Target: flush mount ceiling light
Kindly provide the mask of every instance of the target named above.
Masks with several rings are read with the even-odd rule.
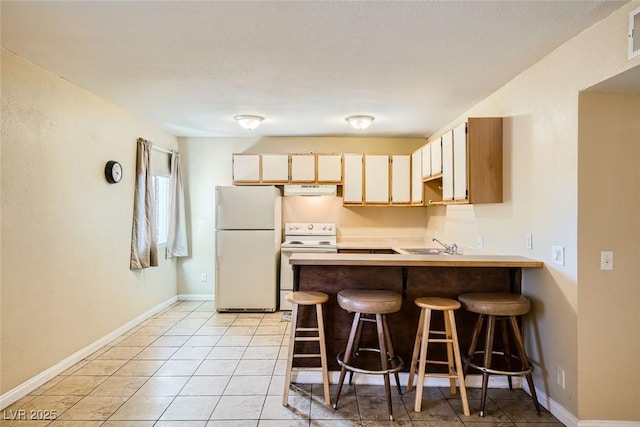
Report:
[[[354,129],[359,130],[363,130],[369,127],[374,119],[374,116],[364,115],[354,115],[346,118],[346,120]]]
[[[255,115],[238,115],[234,117],[242,127],[248,130],[253,130],[257,128],[261,123],[264,119],[264,117]]]

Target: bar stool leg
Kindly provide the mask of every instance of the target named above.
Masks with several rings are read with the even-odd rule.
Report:
[[[522,337],[515,316],[510,316],[510,322],[513,330],[516,343],[516,347],[523,365],[523,369],[529,369],[530,365],[525,351]],[[539,416],[541,414],[536,392],[533,381],[531,371],[526,376],[526,377],[531,394],[536,410]]]
[[[354,343],[358,329],[360,321],[360,313],[355,312],[352,327],[343,359],[343,365],[341,368],[337,391],[336,397],[333,405],[333,409],[337,409],[337,406],[346,374],[346,369],[345,365],[349,364],[351,362],[354,350]]]
[[[460,392],[463,408],[463,412],[465,416],[470,416],[470,412],[465,383],[463,369],[462,361],[458,339],[457,330],[455,322],[455,316],[453,311],[448,311],[449,322],[451,326],[451,330],[456,369],[456,374],[458,378]]]
[[[453,339],[451,331],[451,321],[448,314],[449,312],[448,310],[443,312],[445,332],[445,339],[450,341],[446,343],[447,358],[450,386],[450,391],[452,395],[456,395],[457,391],[455,379],[455,375],[453,349]]]
[[[329,376],[328,378],[328,365],[326,351],[326,346],[324,326],[323,315],[323,304],[316,304],[316,313],[318,328],[320,350],[322,371],[323,385],[324,394],[325,400],[325,405],[330,405]]]
[[[389,359],[386,343],[385,333],[385,329],[383,323],[383,315],[379,314],[376,314],[376,323],[378,338],[380,353],[381,365],[382,369],[389,369]],[[388,406],[390,421],[393,421],[393,414],[391,398],[390,387],[390,383],[389,374],[385,373],[383,376],[384,380],[385,390]]]
[[[298,313],[298,304],[293,304],[292,311],[292,316],[290,326],[293,329],[290,334],[287,362],[287,363],[283,396],[283,406],[288,406],[288,399],[291,380],[291,376],[293,361],[294,349],[296,334],[297,333],[296,329]]]
[[[413,387],[414,378],[416,371],[419,353],[418,351],[420,347],[422,341],[422,337],[424,320],[424,310],[420,309],[420,315],[418,325],[418,329],[415,340],[412,355],[412,357],[408,379],[407,388],[407,392],[411,391]]]
[[[485,348],[484,359],[484,366],[488,369],[491,365],[493,344],[495,324],[495,316],[489,314],[487,324]],[[481,408],[479,413],[480,417],[484,417],[484,413],[487,395],[487,390],[490,373],[483,371],[482,385]]]
[[[507,318],[500,318],[501,326],[503,346],[503,351],[505,358],[507,370],[510,371],[512,370],[511,359],[511,355],[509,339],[507,329]],[[512,383],[512,375],[507,375],[508,384],[510,390],[513,390]]]
[[[382,319],[386,341],[389,360],[393,361],[396,357],[389,328],[388,323],[386,316],[383,316]],[[402,393],[400,385],[399,376],[398,372],[394,372],[394,375],[399,395],[402,395]]]
[[[475,352],[477,346],[478,340],[484,321],[484,315],[479,315],[474,327],[474,332],[473,330],[472,338],[467,356],[468,359],[471,360]],[[464,370],[464,374],[466,377],[468,370],[469,366],[465,363]]]
[[[424,320],[422,326],[422,340],[420,350],[418,369],[418,381],[416,385],[416,396],[414,408],[415,412],[421,412],[421,407],[423,392],[426,367],[426,360],[429,337],[429,332],[431,317],[431,310],[423,308],[424,313]]]
[[[360,316],[355,336],[352,356],[352,360],[359,354],[361,337],[362,333],[363,323],[370,321],[366,314],[360,314]],[[352,385],[353,376],[355,371],[349,371],[349,376],[348,385]]]

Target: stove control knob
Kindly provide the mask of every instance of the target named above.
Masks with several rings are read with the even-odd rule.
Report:
[[[298,224],[297,225],[296,223],[295,228],[297,231],[300,227],[300,225]]]
[[[327,230],[327,226],[325,225],[323,225],[322,228],[322,230]]]
[[[289,224],[288,228],[289,230],[293,230],[294,226],[290,224]]]
[[[308,227],[309,230],[313,230],[314,226],[313,224],[309,224]]]
[[[332,225],[328,226],[328,231],[331,231],[332,230],[332,226],[330,226]]]

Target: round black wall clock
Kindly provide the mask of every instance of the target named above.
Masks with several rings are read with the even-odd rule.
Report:
[[[122,178],[123,172],[122,167],[120,163],[116,161],[108,161],[105,166],[105,177],[108,183],[119,183]]]

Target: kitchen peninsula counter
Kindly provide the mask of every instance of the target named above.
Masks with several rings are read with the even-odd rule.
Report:
[[[331,370],[339,370],[335,356],[345,348],[353,316],[337,305],[337,293],[344,289],[378,289],[395,291],[402,295],[403,303],[400,311],[389,316],[389,322],[395,349],[405,362],[405,371],[408,371],[420,311],[413,302],[418,297],[435,296],[457,299],[458,295],[470,292],[507,292],[520,293],[523,268],[541,268],[544,264],[539,261],[519,256],[481,255],[416,255],[361,253],[296,253],[291,256],[290,262],[294,271],[294,290],[322,291],[329,295],[329,300],[325,305],[325,329],[327,337],[327,352]],[[469,345],[476,316],[459,309],[456,316],[461,347],[464,353]],[[299,324],[314,324],[314,312],[306,307],[300,307]],[[437,359],[447,356],[443,346],[434,345],[432,356]],[[432,329],[442,329],[442,316],[433,315]],[[375,333],[363,333],[363,344],[370,345],[374,342]]]
[[[543,262],[519,256],[487,255],[418,255],[341,253],[337,254],[327,253],[297,253],[292,255],[290,262],[294,267],[298,265],[333,266],[374,266],[421,267],[515,267],[538,268],[543,266]]]

